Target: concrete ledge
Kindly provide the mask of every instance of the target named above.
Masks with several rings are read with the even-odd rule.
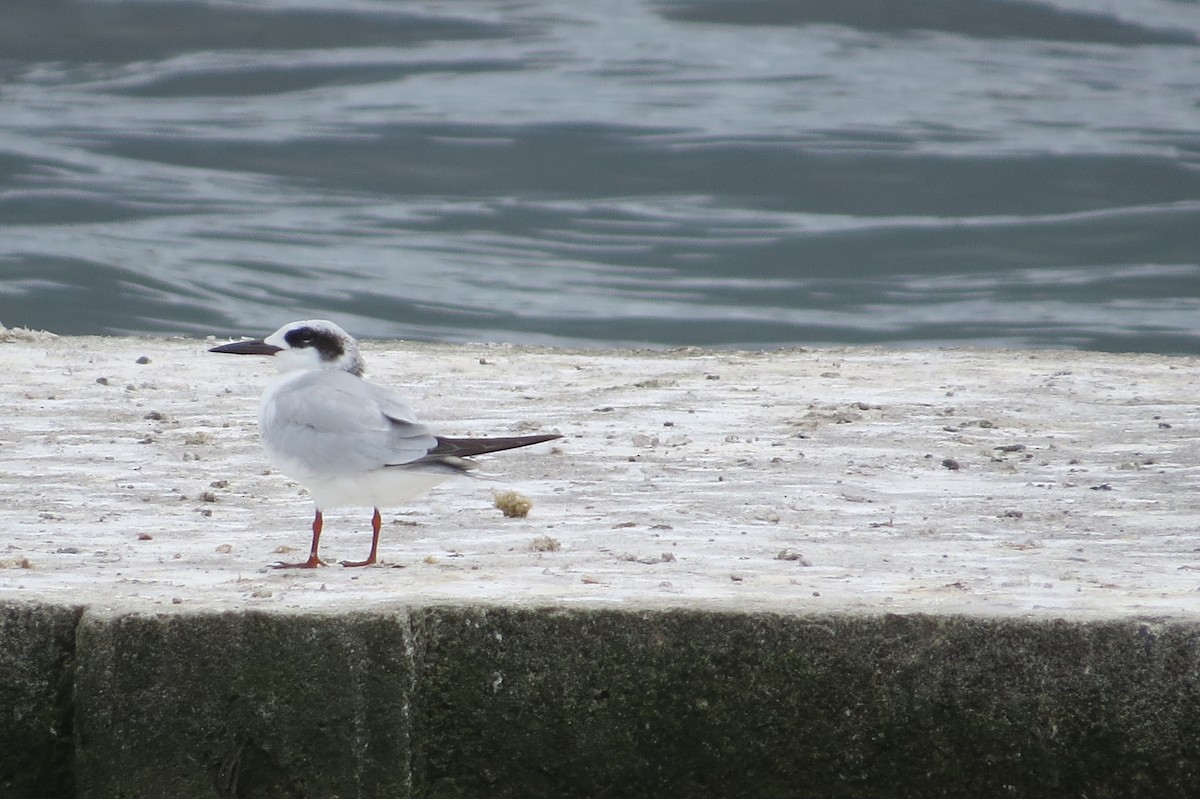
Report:
[[[75,614],[55,606],[2,605],[1,684],[17,688],[3,723],[5,797],[361,797],[826,796],[891,797],[994,796],[1185,797],[1200,783],[1200,624],[1183,622],[1061,621],[918,615],[833,615],[435,606],[349,614],[237,612],[214,614]]]
[[[73,795],[74,786],[72,718],[73,714],[72,692],[74,673],[75,636],[80,610],[74,607],[0,602],[0,778],[0,796],[56,797]]]
[[[270,364],[206,354],[210,341],[66,338],[0,332],[0,368],[14,377],[0,389],[8,415],[0,474],[0,526],[11,533],[0,550],[0,598],[129,611],[190,610],[334,611],[435,603],[546,606],[688,607],[809,613],[949,613],[1089,619],[1159,617],[1200,618],[1200,491],[1200,408],[1194,401],[1200,359],[1068,352],[887,351],[867,349],[769,352],[595,352],[377,342],[363,345],[373,380],[398,388],[438,430],[452,436],[560,431],[564,440],[490,458],[485,479],[451,481],[404,507],[385,509],[380,568],[284,573],[266,566],[307,552],[312,509],[301,487],[268,469],[257,437],[255,410]],[[327,512],[323,544],[328,560],[361,558],[369,544],[369,508]],[[491,489],[517,490],[534,502],[528,518],[506,518],[493,506]]]
[[[414,726],[416,785],[436,796],[1074,796],[1194,796],[1200,765],[1200,626],[1127,623],[1076,624],[929,616],[794,616],[677,611],[645,613],[433,609],[414,614],[419,673]]]
[[[1198,359],[1137,355],[953,351],[605,352],[367,342],[372,378],[400,389],[441,433],[461,435],[559,430],[565,439],[491,461],[495,481],[451,483],[406,508],[387,509],[379,568],[279,572],[265,565],[306,548],[311,508],[300,487],[265,468],[253,420],[267,365],[204,354],[211,341],[57,337],[0,329],[0,398],[7,409],[0,482],[0,796],[105,799],[574,796],[1053,797],[1191,797],[1200,781],[1200,491],[1200,409],[1194,400]],[[354,509],[325,516],[329,560],[363,554],[367,514]],[[529,518],[509,519],[493,506],[489,487],[519,490],[535,503]]]
[[[403,614],[284,616],[251,612],[157,617],[85,615],[78,631],[78,662],[75,687],[78,782],[83,797],[272,797],[409,796],[409,705],[414,688],[406,620]]]

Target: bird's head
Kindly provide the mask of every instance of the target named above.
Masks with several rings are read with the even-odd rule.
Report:
[[[211,348],[210,352],[237,354],[273,355],[279,372],[327,368],[344,370],[360,377],[363,373],[364,364],[354,339],[335,323],[325,320],[307,320],[289,323],[264,339],[238,342]]]

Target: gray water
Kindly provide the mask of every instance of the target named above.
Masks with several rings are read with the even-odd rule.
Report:
[[[263,334],[292,319],[327,316],[361,336],[564,344],[772,346],[845,343],[1062,347],[1200,354],[1200,5],[1194,0],[679,0],[466,0],[422,3],[346,0],[223,2],[0,1],[0,322],[68,333]]]

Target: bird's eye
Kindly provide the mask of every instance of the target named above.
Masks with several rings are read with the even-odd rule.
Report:
[[[294,348],[300,348],[312,346],[317,338],[317,333],[312,328],[304,327],[289,331],[285,336],[287,343]]]

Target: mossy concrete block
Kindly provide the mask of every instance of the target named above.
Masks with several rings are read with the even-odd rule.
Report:
[[[99,799],[230,797],[277,799],[408,796],[408,707],[412,685],[411,644],[404,614],[291,614],[243,612],[222,614],[110,615],[87,613],[78,628],[77,725],[78,796]]]
[[[823,797],[1194,796],[1200,781],[1200,626],[1185,623],[1160,625],[1130,621],[1083,623],[950,616],[799,616],[678,611],[646,612],[433,608],[413,615],[419,685],[413,717],[414,781],[424,797],[569,797],[624,796]]]
[[[81,609],[67,606],[12,602],[0,604],[0,797],[37,799],[73,795],[72,684],[74,675],[75,629]]]
[[[281,799],[285,797],[590,797],[594,796],[723,797],[1192,797],[1200,781],[1200,622],[1084,621],[926,615],[807,615],[686,609],[636,610],[437,606],[372,612],[128,614],[15,604],[0,606],[0,699],[4,700],[1,796],[21,797]]]

